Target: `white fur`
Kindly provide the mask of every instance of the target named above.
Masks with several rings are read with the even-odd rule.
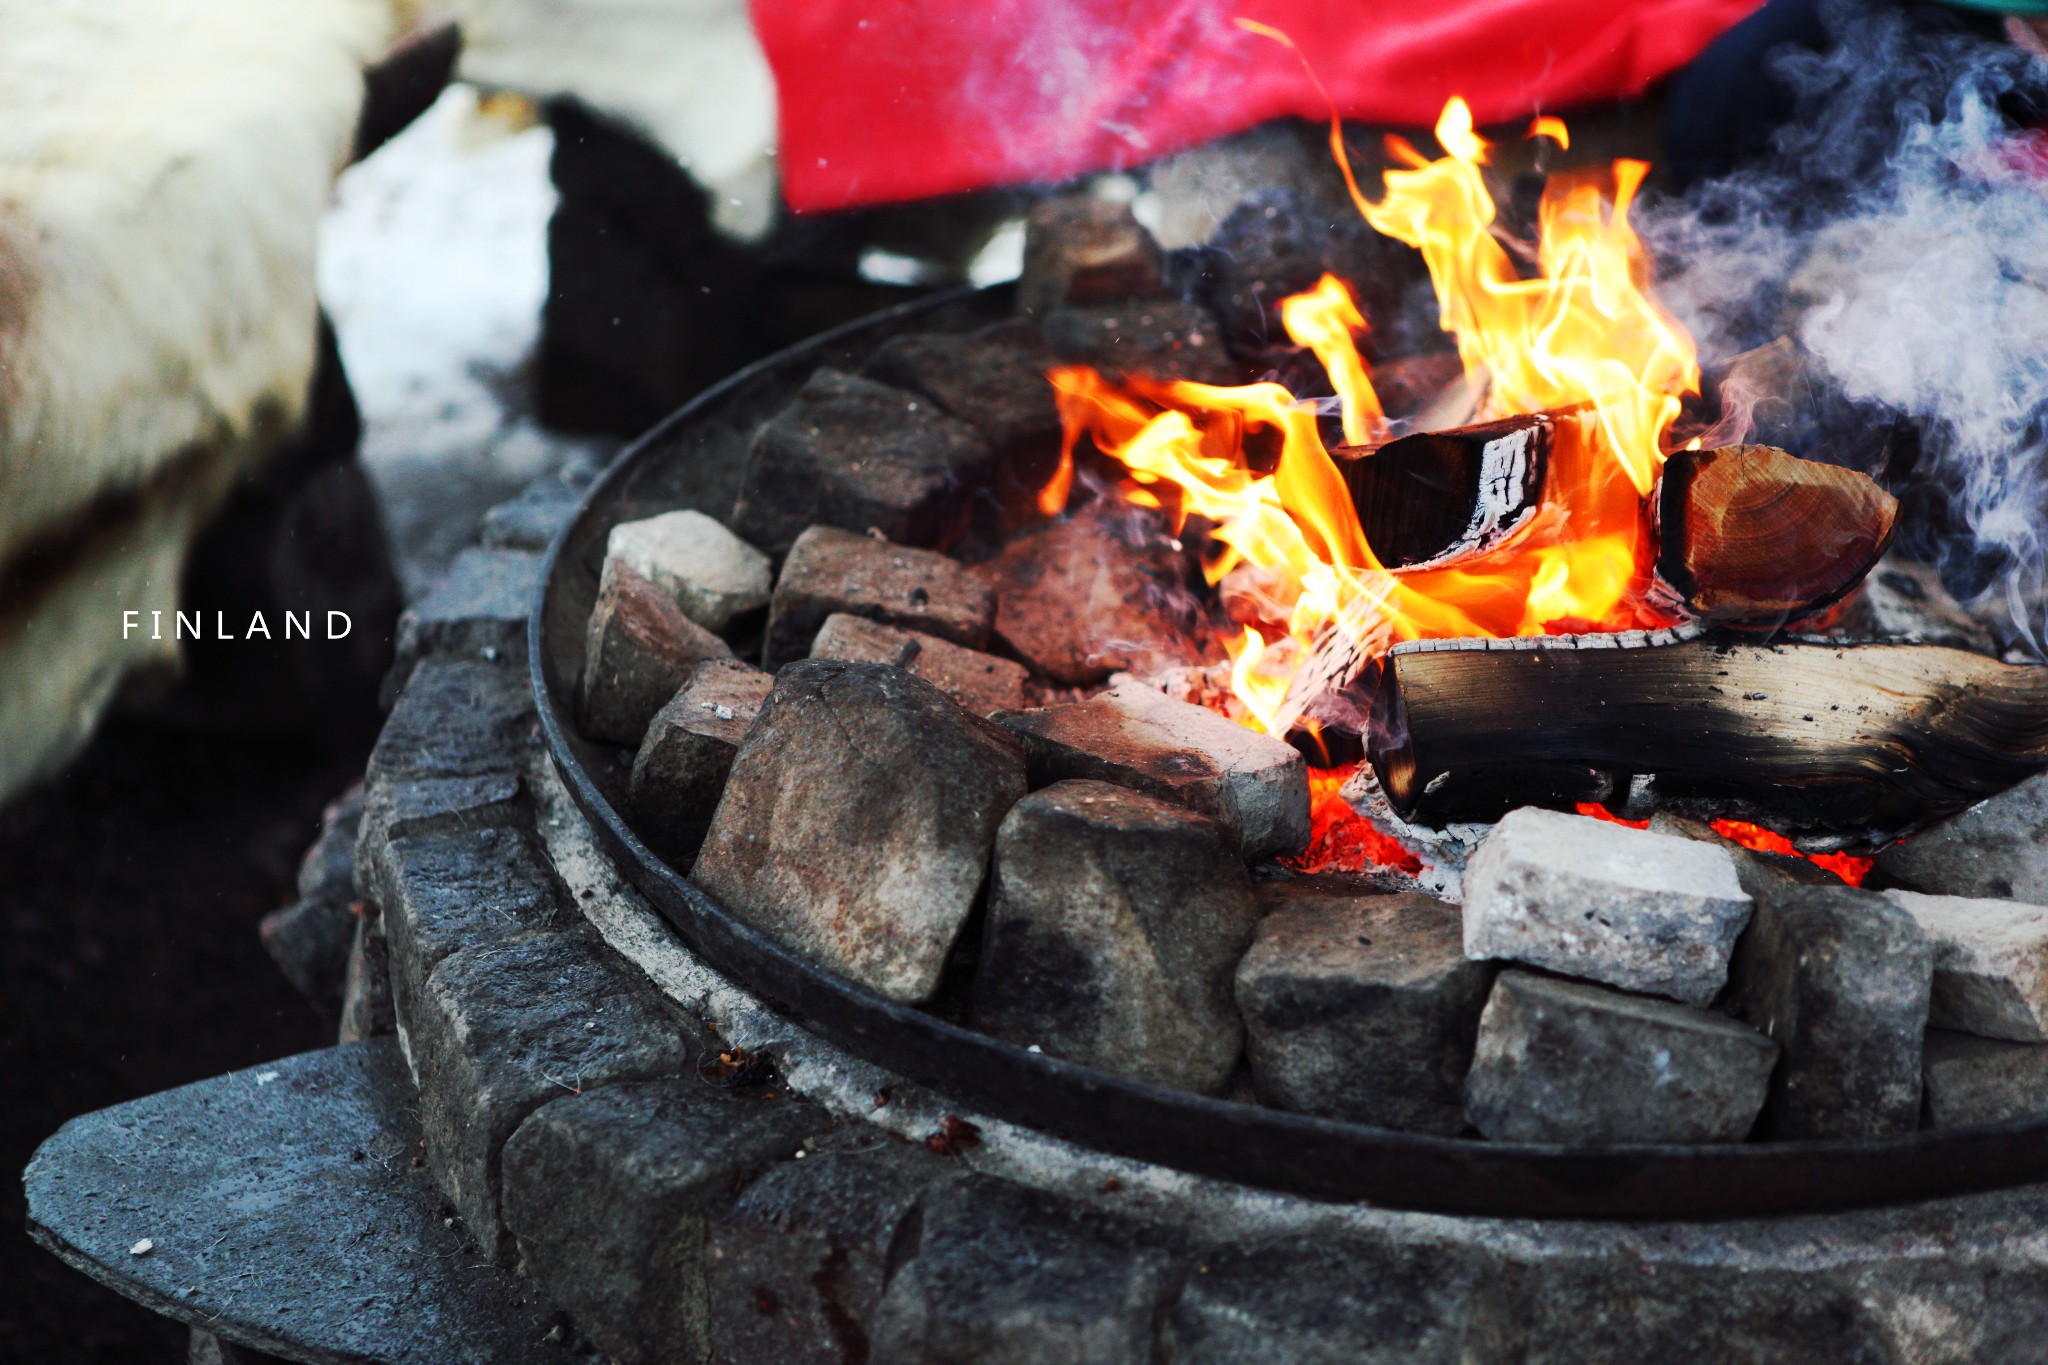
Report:
[[[772,74],[756,39],[744,0],[447,0],[430,8],[459,19],[465,40],[460,74],[467,79],[536,96],[574,95],[598,110],[629,122],[679,160],[714,197],[714,219],[721,228],[741,238],[756,238],[770,226],[775,199],[775,89]]]
[[[146,504],[125,536],[100,540],[34,602],[0,602],[0,796],[46,770],[81,740],[127,667],[164,652],[162,643],[120,639],[121,609],[169,607],[187,546],[237,474],[261,458],[301,410],[314,359],[314,237],[333,177],[346,161],[362,97],[362,67],[387,47],[393,28],[390,0],[0,0],[0,566],[28,545],[90,520],[110,493],[143,492]]]

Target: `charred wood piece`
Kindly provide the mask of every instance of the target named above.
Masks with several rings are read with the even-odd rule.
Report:
[[[1772,446],[1745,445],[1674,453],[1665,464],[1657,505],[1660,537],[1657,575],[1692,612],[1707,621],[1775,624],[1831,604],[1853,589],[1889,547],[1898,514],[1898,501],[1859,471],[1800,459]]]
[[[1522,528],[1539,508],[1553,440],[1553,418],[1540,413],[1399,438],[1374,448],[1340,447],[1331,453],[1349,489],[1367,540],[1382,564],[1389,568],[1426,568],[1485,553]]]
[[[2048,764],[2048,667],[2007,664],[1958,650],[1910,645],[1846,645],[1801,641],[1762,645],[1702,634],[1697,627],[1656,632],[1409,642],[1390,651],[1376,690],[1367,754],[1395,811],[1418,822],[1493,818],[1533,797],[1525,786],[1536,773],[1652,771],[1662,792],[1739,797],[1795,826],[1898,832],[1998,792]]]

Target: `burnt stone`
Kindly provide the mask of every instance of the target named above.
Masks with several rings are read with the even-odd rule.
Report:
[[[500,1159],[505,1142],[528,1115],[553,1098],[618,1082],[682,1073],[702,1046],[642,983],[576,932],[545,932],[518,935],[454,953],[434,968],[416,1004],[407,1041],[418,1084],[428,1166],[488,1259],[507,1264],[512,1248],[500,1220]]]
[[[1185,560],[1156,520],[1099,502],[1014,539],[985,567],[997,589],[995,634],[1012,653],[1058,683],[1076,686],[1094,685],[1120,670],[1146,676],[1167,665],[1187,662],[1199,651],[1188,642],[1196,623],[1195,600],[1185,587]]]
[[[932,399],[825,367],[814,374],[788,408],[763,425],[753,439],[743,484],[732,518],[733,529],[746,540],[774,555],[788,550],[807,526],[822,524],[861,534],[873,528],[894,542],[923,547],[946,545],[962,531],[973,496],[993,472],[994,454],[978,431],[939,409]]]
[[[997,1180],[971,1177],[935,1190],[923,1202],[898,1247],[904,1261],[892,1276],[874,1323],[872,1359],[902,1365],[1134,1365],[1154,1359],[1153,1322],[1171,1284],[1171,1255],[1139,1229],[1077,1208],[1060,1200]]]
[[[579,725],[587,737],[637,747],[650,720],[690,678],[699,664],[709,659],[734,657],[724,641],[689,618],[667,592],[617,561],[608,559],[598,597],[586,630],[584,667],[579,690]]]
[[[629,798],[638,831],[658,853],[679,867],[687,867],[700,847],[721,797],[736,749],[773,685],[773,677],[737,660],[710,660],[699,667],[690,682],[651,720],[630,774]]]
[[[1918,1125],[1921,1096],[1922,1043],[1930,1004],[1934,962],[1933,947],[1908,913],[1882,896],[1838,886],[1805,886],[1746,870],[1745,885],[1757,902],[1754,917],[1736,947],[1727,1001],[1738,1016],[1776,1041],[1784,1051],[1765,1112],[1765,1133],[1780,1139],[1875,1136],[1910,1131]]]
[[[2010,899],[2048,904],[2048,774],[2039,774],[1942,821],[1882,853],[1876,866],[1884,875],[1909,888],[1933,894]]]
[[[962,647],[936,637],[839,612],[827,618],[812,643],[811,657],[887,664],[900,667],[934,685],[963,708],[981,715],[1023,707],[1028,670],[1016,662]]]
[[[1065,304],[1079,305],[1158,296],[1164,291],[1164,257],[1150,233],[1137,221],[1130,206],[1082,193],[1053,197],[1034,205],[1027,219],[1023,269],[1016,288],[1017,306],[1022,313],[1039,316]]]
[[[1988,1039],[1932,1028],[1926,1035],[1923,1056],[1926,1111],[1930,1127],[1943,1128],[2048,1116],[2048,1043],[2027,1043]]]
[[[796,539],[775,588],[767,628],[765,663],[770,672],[810,653],[815,637],[829,615],[844,613],[926,633],[974,649],[986,644],[997,612],[994,592],[980,575],[941,554],[824,526],[813,526]]]
[[[363,791],[358,785],[324,810],[321,831],[301,862],[298,879],[299,898],[294,904],[264,916],[258,930],[265,949],[286,977],[327,1019],[338,1019],[349,957],[355,937],[354,849],[364,809]]]
[[[1276,1107],[1405,1130],[1457,1135],[1464,1127],[1464,1083],[1493,968],[1464,957],[1459,909],[1423,895],[1317,894],[1296,884],[1285,906],[1267,915],[1236,972],[1236,1000],[1246,1023],[1248,1057],[1259,1099]]]
[[[1765,1035],[1716,1013],[1582,983],[1511,970],[1500,973],[1483,1013],[1466,1089],[1468,1118],[1483,1134],[1496,1140],[1598,1146],[1617,1144],[1733,1142],[1747,1137],[1764,1102],[1778,1047]]]
[[[961,709],[926,682],[884,665],[805,660],[786,666],[740,746],[693,877],[743,919],[811,960],[896,1000],[912,1003],[928,999],[984,880],[997,824],[1027,789],[1021,748],[1001,727]]]
[[[592,1343],[624,1365],[709,1357],[705,1211],[729,1202],[733,1185],[753,1168],[787,1158],[805,1136],[828,1125],[826,1115],[808,1104],[724,1094],[693,1077],[614,1085],[546,1103],[522,1122],[504,1148],[504,1216],[528,1271],[546,1285]]]
[[[1310,809],[1305,760],[1286,743],[1247,729],[1210,710],[1133,685],[1121,687],[1084,702],[1002,714],[998,720],[1023,738],[1034,787],[1075,777],[1105,781],[1174,802],[1216,820],[1249,858],[1301,851],[1310,835]]]
[[[994,880],[972,1000],[975,1025],[997,1036],[1112,1072],[1186,1089],[1215,1093],[1228,1081],[1243,1048],[1244,1030],[1231,998],[1231,974],[1250,941],[1257,912],[1248,873],[1215,823],[1172,803],[1097,781],[1067,781],[1037,792],[1015,804],[997,832]]]
[[[1035,510],[1036,494],[1056,472],[1062,436],[1060,417],[1047,371],[1060,361],[1035,326],[1012,320],[973,334],[911,334],[885,342],[867,366],[868,375],[923,395],[982,434],[993,452],[997,474],[985,493],[997,505],[1001,525],[1018,525]]]
[[[1219,321],[1200,305],[1166,298],[1055,308],[1042,316],[1041,330],[1060,358],[1110,373],[1164,380],[1181,379],[1216,385],[1242,384],[1246,374],[1225,350]]]
[[[420,658],[435,654],[520,664],[526,658],[526,623],[540,592],[542,557],[525,551],[471,548],[460,551],[444,579],[420,601],[405,610],[399,620],[393,679],[401,684]]]

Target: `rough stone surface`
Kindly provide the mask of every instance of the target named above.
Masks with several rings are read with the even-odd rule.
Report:
[[[392,1034],[396,1027],[395,1005],[390,985],[389,945],[376,915],[367,913],[356,920],[344,975],[337,1042],[352,1043]]]
[[[998,591],[994,633],[1010,651],[1056,682],[1076,686],[1095,684],[1122,670],[1145,676],[1192,658],[1193,598],[1185,586],[1185,562],[1160,524],[1145,514],[1130,514],[1099,502],[1015,538],[985,567]]]
[[[349,957],[355,934],[354,848],[365,805],[359,784],[323,811],[321,832],[300,863],[297,902],[264,916],[258,930],[265,949],[289,981],[328,1019],[338,1019]]]
[[[518,496],[490,508],[485,514],[480,529],[480,543],[484,548],[516,550],[542,554],[550,547],[556,535],[572,518],[583,497],[584,487],[560,477],[543,477],[528,485]]]
[[[914,1003],[929,997],[984,880],[996,826],[1026,790],[1022,750],[999,726],[965,712],[920,678],[884,665],[806,659],[785,667],[739,749],[693,877],[743,919],[815,961],[893,999]]]
[[[1881,895],[1841,887],[1806,886],[1752,874],[1744,879],[1756,900],[1755,914],[1732,963],[1728,1005],[1741,1018],[1776,1041],[1784,1049],[1764,1118],[1763,1133],[1779,1139],[1868,1137],[1913,1130],[1920,1112],[1921,1057],[1934,965],[1933,947],[1907,912]]]
[[[526,1116],[551,1098],[612,1083],[677,1074],[687,1067],[702,1045],[609,955],[575,932],[546,932],[520,935],[453,953],[430,974],[414,1011],[408,1051],[418,1078],[428,1166],[489,1260],[508,1263],[512,1249],[500,1220],[500,1160],[504,1143]]]
[[[1247,1053],[1259,1099],[1276,1107],[1407,1130],[1456,1135],[1464,1128],[1464,1082],[1494,969],[1464,956],[1458,907],[1421,895],[1355,895],[1334,888],[1320,897],[1298,884],[1292,884],[1289,904],[1266,915],[1235,974],[1236,999],[1247,1028]]]
[[[379,927],[388,944],[390,988],[395,1019],[411,1035],[418,1034],[417,1003],[433,969],[454,952],[503,939],[523,931],[566,927],[569,917],[546,859],[525,832],[506,826],[393,839],[375,892]]]
[[[1923,1080],[1926,1112],[1931,1127],[1944,1128],[2048,1116],[2048,1044],[2001,1041],[1933,1028],[1925,1038]]]
[[[30,1236],[69,1264],[162,1315],[204,1328],[239,1347],[318,1365],[380,1361],[434,1361],[457,1365],[566,1365],[578,1357],[545,1337],[558,1315],[529,1283],[478,1261],[457,1227],[443,1223],[440,1194],[412,1159],[420,1149],[416,1099],[397,1045],[387,1038],[295,1056],[135,1100],[70,1121],[41,1147],[25,1174]],[[134,1256],[128,1249],[144,1237],[154,1244],[150,1255]]]
[[[811,657],[886,664],[904,669],[934,685],[962,707],[979,715],[1023,707],[1028,671],[1022,665],[929,635],[843,613],[828,616],[811,644]]]
[[[1047,371],[1059,360],[1037,329],[1024,321],[1010,321],[973,334],[914,334],[893,338],[879,349],[866,370],[874,378],[921,394],[979,432],[989,443],[997,465],[994,481],[981,495],[994,506],[1000,529],[1021,524],[1036,512],[1036,495],[1057,470],[1062,428]]]
[[[1246,375],[1225,349],[1221,327],[1213,315],[1198,305],[1164,298],[1056,308],[1043,315],[1040,329],[1057,352],[1067,361],[1089,365],[1110,373],[1161,379],[1183,379],[1218,385],[1242,384]]]
[[[1764,1102],[1778,1047],[1761,1033],[1716,1013],[1511,969],[1500,974],[1483,1012],[1467,1087],[1467,1115],[1489,1139],[1587,1146],[1638,1143],[1702,1143],[1739,1141],[1748,1135]]]
[[[963,530],[972,498],[993,470],[994,455],[987,441],[973,428],[940,410],[931,399],[826,367],[815,373],[787,409],[764,424],[754,437],[731,526],[742,538],[774,555],[786,551],[809,525],[822,524],[858,533],[874,529],[895,542],[918,546],[944,545]]]
[[[616,560],[608,560],[596,604],[586,630],[584,667],[579,688],[579,724],[586,737],[637,747],[653,715],[675,695],[704,660],[733,657],[724,641],[689,618],[665,591]]]
[[[872,1359],[903,1365],[1136,1365],[1153,1359],[1153,1321],[1172,1281],[1169,1252],[1150,1245],[1140,1229],[1087,1213],[1035,1191],[984,1178],[971,1178],[937,1189],[925,1199],[899,1253],[907,1258],[891,1278],[875,1320]]]
[[[727,1216],[712,1225],[705,1248],[712,1357],[736,1362],[769,1361],[782,1365],[840,1365],[849,1360],[874,1359],[869,1335],[883,1290],[894,1233],[928,1186],[955,1173],[955,1163],[908,1143],[879,1143],[857,1125],[808,1142],[806,1158],[771,1166],[739,1194]]]
[[[813,526],[796,539],[775,588],[767,630],[764,662],[771,673],[810,653],[816,634],[830,615],[844,613],[920,631],[974,649],[988,642],[996,611],[995,595],[984,578],[946,556],[824,526]]]
[[[1017,284],[1017,307],[1028,315],[1041,315],[1066,304],[1081,305],[1160,296],[1164,288],[1164,260],[1158,245],[1133,214],[1129,204],[1113,202],[1080,192],[1046,199],[1033,206],[1027,220],[1023,270]]]
[[[729,1202],[734,1184],[755,1169],[788,1157],[807,1135],[826,1126],[826,1115],[806,1103],[723,1094],[693,1075],[684,1078],[616,1085],[546,1103],[524,1121],[505,1145],[503,1207],[527,1272],[546,1285],[592,1343],[623,1365],[707,1358],[710,1349],[705,1255],[707,1208]]]
[[[1834,630],[1848,638],[1892,640],[1963,649],[1992,656],[1998,652],[1992,633],[1949,594],[1933,566],[1906,559],[1893,551],[1872,568]]]
[[[1245,1034],[1231,995],[1231,973],[1249,943],[1258,914],[1249,875],[1215,823],[1180,806],[1098,781],[1059,782],[1015,804],[997,834],[993,883],[972,1000],[975,1024],[999,1037],[1116,1073],[1206,1093],[1221,1090],[1237,1065]]]
[[[363,838],[383,826],[376,818],[376,788],[409,779],[437,780],[500,776],[514,768],[533,728],[534,704],[523,670],[477,662],[432,658],[415,670],[398,698],[368,762]],[[487,799],[494,788],[486,787],[421,793],[423,801],[439,796],[444,807],[465,797]]]
[[[1497,1352],[1497,1322],[1471,1311],[1475,1285],[1483,1279],[1484,1261],[1449,1249],[1397,1247],[1326,1236],[1294,1236],[1248,1245],[1225,1246],[1202,1255],[1166,1317],[1162,1333],[1166,1360],[1187,1365],[1415,1365],[1419,1362],[1488,1362],[1512,1358]]]
[[[738,618],[767,606],[772,576],[768,557],[738,537],[721,522],[696,510],[681,510],[614,525],[607,536],[606,557],[664,590],[691,620],[713,633],[725,631]]]
[[[1896,890],[1885,895],[1906,909],[1934,947],[1934,974],[1929,1020],[1931,1027],[2020,1042],[2048,1042],[2048,907],[2012,901],[1939,896]]]
[[[515,662],[525,660],[526,623],[540,591],[542,556],[522,551],[472,548],[459,552],[444,579],[419,602],[407,608],[400,618],[392,677],[402,683],[418,660],[430,654]]]
[[[1170,699],[1139,685],[1116,688],[1089,701],[1003,714],[997,718],[1024,740],[1034,787],[1075,777],[1105,781],[1175,802],[1217,820],[1248,858],[1297,852],[1306,846],[1310,832],[1310,808],[1305,761],[1282,741],[1252,731],[1207,708]]]
[[[1464,872],[1464,942],[1469,957],[1505,959],[1701,1006],[1711,1003],[1726,982],[1730,952],[1751,913],[1750,899],[1740,884],[1736,863],[1725,848],[1530,806],[1509,812],[1484,839]]]
[[[2039,774],[1936,824],[1882,853],[1876,866],[1883,875],[1907,887],[1934,894],[2012,899],[2033,903],[2048,903],[2048,774]]]
[[[710,660],[699,666],[689,683],[651,720],[629,776],[629,801],[638,834],[669,862],[685,869],[697,854],[721,795],[735,752],[774,683],[772,676],[737,660]]]

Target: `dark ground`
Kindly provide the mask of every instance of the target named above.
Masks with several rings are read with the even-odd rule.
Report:
[[[111,723],[65,775],[0,810],[0,1105],[0,1362],[182,1362],[186,1331],[123,1300],[57,1261],[28,1240],[19,1174],[37,1145],[70,1117],[153,1092],[333,1042],[332,1030],[286,982],[259,945],[256,923],[265,912],[291,900],[298,859],[317,832],[322,806],[360,774],[365,754],[320,755],[291,744],[207,737],[132,721]]]

